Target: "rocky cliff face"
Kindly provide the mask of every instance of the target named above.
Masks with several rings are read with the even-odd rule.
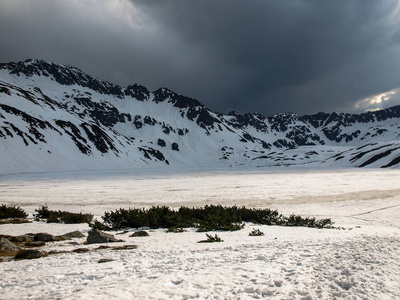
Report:
[[[2,156],[0,173],[78,169],[136,167],[156,165],[175,166],[227,166],[246,165],[263,166],[321,164],[346,166],[399,167],[400,106],[379,111],[360,114],[332,113],[322,113],[306,116],[284,113],[268,117],[257,114],[242,114],[235,112],[224,114],[214,113],[197,100],[175,93],[164,87],[152,92],[137,83],[124,88],[95,78],[73,67],[37,60],[27,60],[16,63],[0,64],[0,141]]]

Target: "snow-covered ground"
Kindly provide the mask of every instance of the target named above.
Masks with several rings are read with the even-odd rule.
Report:
[[[13,261],[0,263],[0,299],[261,299],[400,299],[400,170],[347,169],[343,170],[277,170],[261,169],[255,170],[233,170],[165,172],[122,171],[118,172],[51,173],[8,175],[0,176],[0,203],[19,205],[31,214],[40,206],[47,203],[50,209],[89,212],[98,217],[108,210],[124,207],[148,207],[152,205],[165,205],[176,208],[180,206],[201,206],[215,204],[277,209],[284,214],[298,214],[332,219],[340,229],[317,229],[246,224],[245,229],[234,232],[216,232],[225,242],[199,245],[197,241],[205,239],[205,234],[189,230],[183,233],[167,233],[163,230],[149,230],[150,237],[135,238],[129,236],[134,230],[118,236],[130,244],[136,244],[139,248],[132,250],[106,250],[83,253],[65,253],[34,260]],[[43,232],[62,234],[78,229],[86,234],[89,229],[86,225],[69,225],[34,222],[30,224],[0,225],[0,234],[18,235],[30,232]],[[67,242],[48,243],[46,250],[57,249],[72,250],[79,247],[95,248],[99,245],[72,245]],[[253,228],[259,228],[266,235],[254,237],[248,235]],[[109,258],[115,261],[99,264],[101,258]],[[85,238],[75,240],[83,244]]]

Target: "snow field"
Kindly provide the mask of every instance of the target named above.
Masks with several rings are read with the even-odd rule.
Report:
[[[263,226],[256,226],[267,235],[263,237],[247,237],[250,227],[234,233],[217,233],[224,239],[224,243],[208,244],[197,244],[198,240],[204,238],[204,233],[189,232],[180,234],[166,233],[161,230],[151,231],[149,238],[132,238],[122,237],[129,242],[138,244],[138,249],[123,251],[101,251],[86,253],[60,254],[37,260],[2,263],[0,266],[4,275],[0,288],[4,299],[86,299],[90,298],[103,299],[111,298],[124,299],[134,298],[147,299],[188,299],[192,298],[209,299],[255,299],[260,298],[283,299],[376,299],[396,299],[400,294],[398,283],[400,266],[398,258],[400,254],[399,237],[365,235],[346,237],[335,236],[336,232],[324,233],[314,229],[294,228],[278,228]],[[104,258],[112,258],[113,262],[99,264],[98,260]],[[297,235],[298,239],[294,241],[288,240],[285,235]],[[312,234],[321,235],[313,239]]]
[[[101,250],[84,253],[63,253],[35,260],[15,261],[0,263],[0,299],[263,299],[400,299],[400,225],[398,221],[400,214],[400,201],[399,170],[353,170],[305,170],[296,172],[268,171],[247,172],[243,171],[187,172],[168,174],[146,173],[66,173],[30,174],[0,177],[0,203],[19,205],[32,214],[39,205],[47,202],[50,209],[90,212],[99,218],[104,211],[121,207],[148,207],[152,205],[186,206],[202,206],[206,204],[238,205],[273,208],[284,214],[294,213],[332,219],[340,229],[318,229],[294,227],[260,226],[248,223],[244,229],[236,232],[216,232],[225,242],[201,245],[196,242],[206,238],[205,234],[189,229],[183,233],[166,233],[164,229],[149,230],[150,237],[134,238],[128,236],[135,230],[116,236],[139,247],[133,250]],[[20,235],[29,232],[44,232],[62,234],[78,229],[86,234],[89,229],[86,224],[69,225],[35,222],[30,224],[0,225],[0,234]],[[94,249],[99,245],[72,245],[65,241],[48,244],[46,250],[71,250],[83,247]],[[255,237],[247,236],[254,227],[260,229],[266,235]],[[101,258],[110,258],[113,262],[97,263]],[[83,244],[85,238],[74,240]]]

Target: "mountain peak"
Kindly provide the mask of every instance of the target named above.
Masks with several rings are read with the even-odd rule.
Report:
[[[163,87],[153,92],[154,96],[154,101],[157,103],[167,101],[170,103],[172,103],[175,107],[184,108],[205,107],[202,103],[195,99],[185,96],[182,95],[172,91],[167,88]]]
[[[263,166],[325,164],[344,166],[367,166],[400,167],[400,123],[400,106],[379,111],[360,114],[332,113],[321,113],[303,117],[292,113],[283,113],[268,117],[253,113],[242,114],[233,111],[228,114],[214,113],[197,100],[172,91],[164,87],[151,93],[146,87],[138,84],[129,85],[125,88],[95,78],[76,68],[40,60],[31,59],[16,63],[0,64],[0,141],[5,149],[2,153],[4,163],[0,173],[22,171],[96,168],[132,167],[163,164],[168,165],[184,164],[204,166],[209,165],[244,165]]]
[[[136,83],[134,85],[130,85],[124,89],[124,93],[126,96],[130,96],[137,99],[137,100],[142,101],[148,100],[150,96],[150,94],[149,90],[145,87]]]
[[[123,95],[120,87],[109,82],[100,80],[92,76],[85,73],[81,70],[75,67],[53,63],[44,60],[36,59],[29,59],[15,63],[13,62],[4,64],[0,64],[0,69],[7,69],[10,74],[19,76],[23,75],[27,77],[40,76],[50,77],[53,80],[62,85],[68,85],[66,86],[76,85],[89,88],[103,94],[109,94],[120,97]]]

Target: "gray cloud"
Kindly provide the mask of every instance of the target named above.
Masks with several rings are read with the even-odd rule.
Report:
[[[179,93],[196,98],[215,111],[259,112],[268,115],[279,112],[313,113],[319,111],[355,111],[354,105],[362,99],[392,90],[400,87],[400,52],[399,13],[397,1],[355,0],[324,1],[310,0],[288,1],[248,1],[242,0],[216,1],[98,0],[82,1],[76,0],[11,0],[0,3],[0,29],[3,38],[0,53],[1,61],[14,61],[29,58],[41,58],[76,66],[95,76],[124,86],[137,82],[153,89],[165,86]],[[396,101],[386,101],[392,105]]]

